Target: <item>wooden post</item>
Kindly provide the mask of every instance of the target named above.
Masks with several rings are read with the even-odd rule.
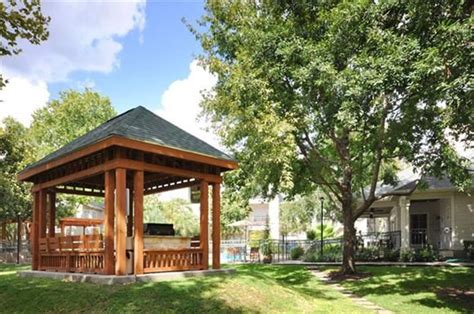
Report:
[[[126,275],[126,265],[127,261],[126,254],[126,233],[127,229],[126,222],[126,169],[119,168],[115,170],[116,176],[116,275]]]
[[[105,199],[104,222],[104,232],[105,236],[104,243],[105,250],[104,265],[104,274],[111,275],[115,274],[114,242],[114,220],[115,196],[114,192],[115,188],[115,171],[107,171],[105,174]]]
[[[220,204],[220,183],[213,183],[212,192],[212,269],[220,269]]]
[[[203,251],[203,269],[208,269],[209,265],[209,260],[208,239],[208,215],[209,211],[208,204],[208,181],[201,181],[200,188],[200,247]]]
[[[143,269],[144,265],[143,258],[144,260],[143,249],[144,245],[143,240],[143,209],[144,187],[144,175],[143,171],[136,171],[134,174],[134,182],[133,207],[135,212],[134,215],[134,271],[135,275],[143,274]]]
[[[33,215],[32,227],[31,238],[32,260],[32,270],[38,270],[39,262],[39,229],[40,231],[39,224],[39,205],[40,201],[39,192],[34,192],[33,195],[33,209],[32,207]]]
[[[47,220],[46,222],[47,204],[47,195],[46,190],[43,189],[39,191],[39,234],[40,238],[42,238],[46,237],[46,228]]]
[[[132,237],[133,235],[133,216],[134,218],[133,211],[133,206],[134,202],[133,195],[133,188],[129,188],[129,201],[128,208],[129,206],[129,211],[127,219],[127,237]]]
[[[55,237],[55,230],[56,210],[56,193],[54,192],[50,192],[49,195],[49,229],[48,227],[50,237]]]

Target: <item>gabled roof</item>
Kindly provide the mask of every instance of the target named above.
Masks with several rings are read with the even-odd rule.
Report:
[[[423,188],[427,191],[444,190],[455,190],[456,187],[450,180],[447,176],[444,176],[439,178],[432,176],[428,176],[426,175],[422,176],[418,173],[414,172],[412,168],[408,168],[397,173],[398,180],[396,185],[390,185],[382,184],[382,182],[378,182],[375,194],[376,196],[391,195],[407,195],[412,193],[422,184]],[[368,192],[368,188],[366,188],[366,192]]]
[[[208,156],[219,159],[233,161],[232,157],[217,149],[169,122],[143,107],[140,106],[123,113],[105,122],[89,132],[81,136],[38,161],[28,166],[25,170],[33,168],[67,155],[73,152],[103,140],[112,136],[117,136],[148,143],[155,144],[176,149]]]

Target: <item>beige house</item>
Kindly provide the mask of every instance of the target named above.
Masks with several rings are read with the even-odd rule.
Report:
[[[446,178],[425,177],[421,179],[409,169],[399,173],[399,183],[395,186],[379,186],[377,192],[381,195],[391,194],[374,203],[370,209],[359,220],[357,224],[362,225],[367,224],[367,231],[384,232],[399,234],[396,246],[402,249],[419,248],[429,244],[440,250],[440,254],[447,257],[454,256],[462,256],[464,252],[464,241],[474,241],[474,189],[465,193],[459,192],[453,184]],[[418,182],[424,182],[423,186]]]

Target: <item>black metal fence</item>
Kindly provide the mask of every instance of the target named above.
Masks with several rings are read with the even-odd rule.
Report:
[[[221,261],[225,263],[244,262],[260,262],[263,257],[263,252],[262,248],[264,244],[271,247],[272,262],[282,262],[292,260],[291,251],[299,246],[305,254],[305,257],[311,258],[312,257],[314,261],[318,260],[331,261],[338,261],[342,259],[342,250],[343,238],[335,238],[333,239],[323,239],[323,250],[321,251],[321,240],[288,240],[284,239],[248,242],[244,240],[225,240],[221,241]],[[357,241],[356,258],[367,260],[388,259],[393,258],[387,255],[400,249],[400,231],[393,232],[357,234]]]

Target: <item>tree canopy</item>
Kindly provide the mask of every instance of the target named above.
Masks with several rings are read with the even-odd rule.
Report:
[[[199,220],[198,216],[194,215],[189,203],[182,199],[177,199],[169,201],[160,201],[157,195],[150,195],[145,198],[144,207],[144,222],[165,223],[172,223],[177,234],[183,236],[195,236],[199,234]]]
[[[114,117],[116,113],[108,97],[105,97],[89,89],[85,89],[83,92],[68,90],[61,92],[58,99],[50,101],[46,106],[36,110],[33,114],[33,119],[31,127],[32,136],[37,148],[37,157],[40,158],[58,149],[80,136],[88,132],[104,122]]]
[[[7,0],[0,3],[0,57],[19,54],[22,50],[18,46],[19,40],[25,40],[33,44],[39,44],[47,39],[49,35],[47,28],[50,18],[42,14],[39,0]],[[0,89],[6,84],[0,72]]]
[[[3,125],[0,129],[0,158],[2,158],[0,165],[0,219],[16,219],[18,215],[24,220],[29,219],[31,215],[31,207],[30,184],[17,182],[17,174],[28,165],[96,127],[100,124],[111,118],[116,114],[108,98],[90,90],[81,92],[70,90],[61,93],[59,100],[53,100],[43,107],[34,112],[32,125],[28,128],[12,118],[7,118],[3,121]],[[57,218],[72,214],[78,205],[90,201],[87,197],[63,195],[57,199]]]
[[[23,221],[27,219],[31,216],[31,208],[30,185],[18,182],[16,177],[18,172],[34,159],[33,148],[28,135],[28,129],[19,122],[11,118],[7,118],[2,121],[0,128],[0,220],[16,220],[19,218]]]
[[[321,188],[341,212],[344,224],[344,248],[343,271],[355,272],[353,257],[355,239],[354,221],[379,197],[375,194],[377,181],[396,182],[397,163],[401,161],[413,165],[417,171],[441,176],[446,173],[462,188],[472,184],[467,167],[468,161],[458,156],[450,143],[451,138],[470,146],[473,138],[473,82],[471,72],[473,48],[471,7],[468,1],[360,1],[208,1],[205,14],[197,27],[190,27],[204,48],[203,61],[218,78],[214,91],[208,95],[202,105],[213,125],[240,162],[240,169],[229,176],[228,187],[245,193],[266,195],[283,192],[291,196]]]

